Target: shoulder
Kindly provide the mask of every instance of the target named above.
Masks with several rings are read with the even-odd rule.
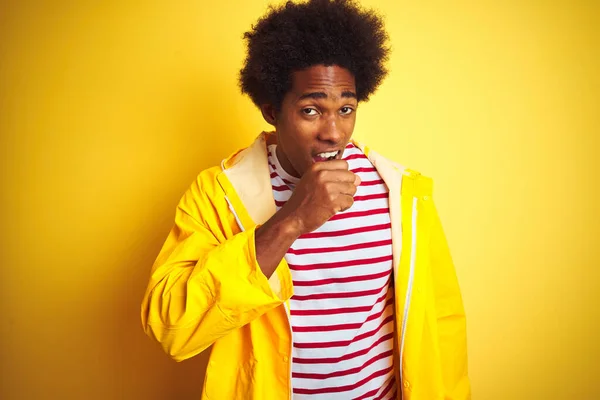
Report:
[[[218,180],[218,176],[221,172],[220,166],[214,166],[201,171],[184,193],[178,204],[178,208],[197,219],[199,219],[202,213],[201,210],[207,211],[205,210],[212,208],[213,199],[217,197],[219,185]]]

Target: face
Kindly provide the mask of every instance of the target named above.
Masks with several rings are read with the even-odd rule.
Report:
[[[277,156],[283,168],[292,176],[300,177],[316,162],[325,162],[329,159],[341,159],[343,151],[353,132],[358,104],[354,76],[347,70],[338,66],[317,65],[292,73],[292,89],[285,95],[280,111],[276,112],[271,104],[262,107],[263,115],[268,122],[275,126],[278,141]]]

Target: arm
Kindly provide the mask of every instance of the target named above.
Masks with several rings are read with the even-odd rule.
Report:
[[[265,276],[270,277],[274,272],[290,247],[293,243],[300,235],[298,224],[291,218],[286,215],[286,209],[282,209],[271,218],[262,226],[256,230],[255,237],[257,260]]]
[[[299,235],[319,227],[337,212],[350,207],[360,179],[350,172],[345,161],[339,160],[326,163],[318,163],[304,176],[286,205],[259,228],[253,228],[237,234],[225,234],[222,230],[229,230],[227,218],[216,214],[216,208],[197,182],[184,196],[177,209],[175,223],[153,267],[150,281],[142,306],[142,322],[147,334],[154,337],[173,358],[180,361],[198,354],[220,338],[250,322],[289,299],[293,293],[290,272],[283,259],[286,252]],[[273,290],[268,279],[279,267],[286,281],[276,285],[277,291]]]
[[[435,302],[437,321],[437,329],[444,385],[446,390],[445,398],[455,400],[463,400],[470,399],[470,385],[468,375],[467,358],[466,322],[464,309],[458,281],[448,246],[437,211],[434,205],[434,217],[431,235],[431,263],[435,296]]]
[[[278,212],[256,231],[256,243],[257,257],[262,269],[266,276],[270,276],[289,248],[301,234],[313,231],[338,212],[350,208],[353,203],[353,198],[361,179],[349,170],[347,162],[342,160],[336,160],[323,163],[315,163],[304,175],[288,202]]]
[[[222,232],[215,232],[214,221],[212,230],[208,227],[209,223],[199,217],[199,210],[212,215],[214,209],[196,184],[184,197],[176,211],[175,223],[154,265],[142,306],[142,322],[146,333],[157,340],[168,354],[179,362],[201,352],[217,340],[281,304],[292,295],[291,287],[283,287],[279,294],[273,291],[267,278],[259,266],[255,249],[255,228],[239,233],[226,240]],[[271,272],[281,264],[280,257]]]

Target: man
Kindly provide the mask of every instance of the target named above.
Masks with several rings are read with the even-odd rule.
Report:
[[[374,92],[386,74],[385,65],[389,51],[382,21],[373,11],[365,11],[352,1],[315,0],[271,9],[246,36],[249,51],[240,79],[242,90],[251,97],[275,132],[261,134],[253,144],[223,161],[221,166],[203,171],[178,204],[174,226],[154,266],[142,307],[143,328],[176,360],[185,360],[212,346],[202,398],[211,399],[461,399],[470,398],[466,356],[465,316],[454,269],[431,195],[431,180],[389,161],[351,139],[358,105]]]

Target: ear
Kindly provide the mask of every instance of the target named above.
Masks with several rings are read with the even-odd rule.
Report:
[[[275,107],[271,104],[263,104],[260,108],[264,119],[268,123],[273,126],[276,126],[277,118],[277,113]]]

